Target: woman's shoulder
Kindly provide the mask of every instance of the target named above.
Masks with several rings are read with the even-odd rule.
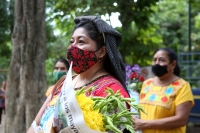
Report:
[[[95,79],[94,84],[98,84],[101,85],[99,84],[103,85],[108,86],[106,85],[112,84],[116,84],[120,86],[122,86],[122,85],[114,76],[110,75],[103,75]]]
[[[179,78],[177,79],[170,83],[172,84],[169,85],[182,85],[189,84],[187,81],[182,78]],[[143,83],[144,84],[151,84],[153,82],[153,78],[148,78],[150,79],[146,79]]]
[[[182,78],[178,78],[178,79],[172,82],[169,86],[172,86],[178,88],[183,88],[181,87],[186,86],[190,84],[185,80]]]
[[[66,75],[65,75],[61,77],[56,83],[53,87],[51,92],[53,95],[57,95],[61,90],[61,89],[66,77]]]
[[[97,96],[101,96],[105,97],[107,94],[106,95],[105,90],[109,88],[113,90],[115,92],[120,91],[121,94],[125,97],[129,97],[128,93],[125,90],[123,86],[114,76],[108,75],[103,75],[105,76],[101,76],[92,84],[89,86],[94,86],[96,88],[94,92],[93,91],[93,95]]]
[[[153,78],[148,78],[150,79],[146,79],[143,83],[144,84],[149,84],[153,82]]]
[[[181,82],[183,84],[188,84],[189,82],[182,78],[180,78],[175,82]]]
[[[190,87],[190,83],[182,78],[179,78],[179,79],[171,83],[171,86],[175,87],[175,89],[176,87],[178,91],[180,88],[191,89]]]

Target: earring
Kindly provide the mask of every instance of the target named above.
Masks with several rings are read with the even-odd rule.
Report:
[[[100,62],[102,59],[103,58],[99,58],[98,61]]]

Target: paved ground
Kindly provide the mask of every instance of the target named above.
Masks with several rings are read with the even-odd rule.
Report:
[[[3,129],[4,125],[4,115],[2,115],[2,120],[0,128],[0,133],[3,133],[4,129],[3,131],[4,127]]]
[[[200,125],[199,125],[195,127],[187,127],[187,132],[185,133],[200,133]],[[4,117],[6,116],[2,115],[2,123],[0,127],[0,133],[3,133],[4,129],[4,125],[5,127],[4,122]]]

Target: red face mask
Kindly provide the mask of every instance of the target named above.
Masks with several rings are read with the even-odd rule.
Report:
[[[72,67],[73,71],[78,74],[79,74],[86,71],[87,70],[97,63],[98,60],[95,54],[95,51],[89,51],[83,50],[75,46],[69,46],[68,49],[67,54],[67,58],[69,62],[69,63],[73,62]]]

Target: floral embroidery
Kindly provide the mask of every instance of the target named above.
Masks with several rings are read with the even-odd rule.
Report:
[[[175,86],[176,86],[180,84],[178,81],[176,81],[171,84]]]
[[[148,80],[150,81],[147,81],[148,86],[152,81],[153,80]]]
[[[146,93],[150,88],[150,86],[147,86],[144,90],[143,92]]]
[[[161,98],[161,101],[164,102],[168,102],[169,98],[168,100],[168,97],[165,96]]]
[[[55,105],[58,99],[58,96],[55,96],[51,101],[49,104],[49,106],[51,106]]]
[[[142,93],[144,94],[141,94],[141,99],[145,98],[146,94]]]
[[[159,91],[154,89],[158,86],[154,86],[153,82],[152,84],[152,79],[149,80],[145,82],[144,83],[142,90],[142,92],[140,96],[140,104],[146,104],[158,106],[165,107],[163,108],[170,109],[172,106],[172,104],[174,100],[174,98],[178,89],[180,89],[186,82],[182,79],[181,78],[176,81],[172,83],[168,86],[161,87],[160,85],[159,89],[160,87]]]
[[[165,94],[168,95],[172,94],[173,90],[173,87],[169,86],[171,87],[169,87],[165,90]]]
[[[72,67],[73,71],[74,71],[78,74],[83,72],[90,68],[94,65],[95,65],[97,61],[98,61],[94,51],[89,51],[83,50],[75,46],[69,46],[68,49],[67,56],[68,60],[70,63],[73,62]]]
[[[156,95],[154,94],[152,94],[149,98],[150,101],[154,101],[156,99]]]

